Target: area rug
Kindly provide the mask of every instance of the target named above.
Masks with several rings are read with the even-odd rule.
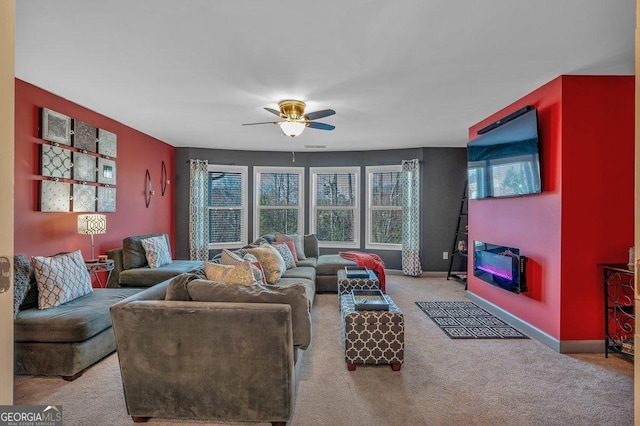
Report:
[[[453,339],[527,339],[528,337],[498,318],[478,306],[472,302],[464,301],[443,301],[441,302],[415,302],[418,307],[449,337]]]

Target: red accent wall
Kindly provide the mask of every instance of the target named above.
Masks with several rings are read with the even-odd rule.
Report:
[[[628,247],[633,245],[634,223],[634,76],[560,76],[469,129],[469,139],[475,139],[477,130],[526,105],[533,105],[538,109],[543,187],[542,194],[523,197],[487,200],[471,200],[469,205],[470,241],[476,240],[519,248],[522,254],[528,256],[528,292],[517,295],[488,284],[470,274],[468,286],[469,291],[492,303],[560,341],[577,340],[602,340],[604,325],[602,275],[598,263],[627,262]]]
[[[91,257],[90,236],[77,234],[77,213],[48,213],[39,211],[39,186],[38,181],[42,179],[39,168],[39,145],[46,142],[39,138],[39,115],[42,106],[115,133],[117,137],[117,157],[116,212],[107,213],[107,234],[94,236],[96,256],[112,248],[121,247],[123,238],[132,235],[163,232],[169,234],[173,247],[174,233],[173,185],[169,185],[164,196],[161,195],[161,165],[164,160],[171,181],[174,174],[174,147],[102,115],[69,101],[16,78],[15,94],[16,98],[15,115],[15,198],[14,202],[15,218],[15,253],[24,253],[30,257],[34,255],[49,255],[64,251],[81,250],[86,259]],[[148,168],[150,173],[153,187],[156,191],[147,210],[145,206],[145,172]]]

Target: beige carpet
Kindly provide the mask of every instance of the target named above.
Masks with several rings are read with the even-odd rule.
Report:
[[[295,414],[289,424],[307,426],[324,425],[633,425],[633,363],[615,356],[605,357],[601,354],[561,355],[535,340],[451,340],[415,305],[416,301],[466,300],[463,286],[456,282],[438,278],[411,278],[389,275],[387,285],[388,293],[405,313],[405,363],[399,373],[386,366],[358,366],[355,372],[347,372],[340,340],[340,326],[336,295],[317,295],[313,312],[314,341],[304,357]],[[133,425],[125,409],[116,355],[111,355],[87,371],[76,381],[69,383],[57,378],[15,377],[15,404],[63,404],[64,425]],[[223,425],[219,423],[152,419],[149,425],[197,424]]]

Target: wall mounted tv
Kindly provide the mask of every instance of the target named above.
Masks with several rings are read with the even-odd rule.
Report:
[[[537,120],[537,110],[530,105],[479,131],[481,135],[467,144],[468,168],[468,195],[470,199],[477,199],[520,196],[540,193],[542,189],[540,173],[539,146]]]

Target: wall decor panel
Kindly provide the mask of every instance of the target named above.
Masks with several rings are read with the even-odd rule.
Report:
[[[96,187],[87,185],[77,184],[72,185],[73,199],[73,212],[96,212]]]
[[[73,152],[73,179],[78,181],[85,182],[96,182],[96,157],[78,152]]]
[[[41,144],[41,175],[48,177],[54,177],[67,179],[71,178],[71,170],[72,166],[71,157],[71,151],[47,144]]]
[[[97,128],[94,126],[80,120],[74,119],[73,142],[73,146],[83,151],[96,152],[97,142]]]
[[[108,157],[113,158],[117,157],[117,135],[111,132],[107,131],[103,129],[98,129],[98,153]]]
[[[43,139],[56,143],[67,145],[71,145],[71,118],[65,115],[46,108],[41,108],[41,114],[40,137]]]
[[[106,187],[97,187],[97,212],[116,212],[116,188]]]
[[[70,207],[70,197],[71,185],[67,183],[54,181],[40,181],[40,210],[43,212],[68,212]]]
[[[103,184],[114,185],[116,184],[116,162],[113,160],[102,158],[98,158],[98,182]]]

